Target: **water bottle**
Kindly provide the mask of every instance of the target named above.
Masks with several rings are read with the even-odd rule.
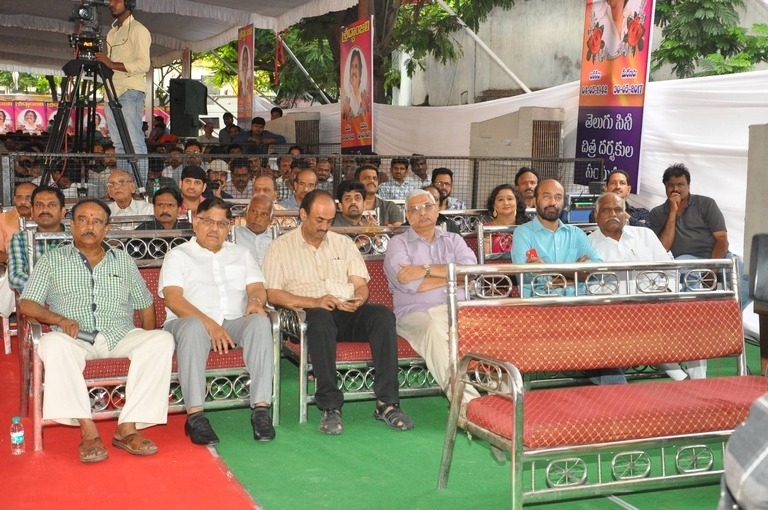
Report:
[[[154,178],[153,181],[152,197],[150,198],[153,198],[155,193],[160,189],[160,179],[158,178]]]
[[[12,423],[10,428],[11,444],[11,451],[12,455],[22,455],[25,451],[25,442],[24,429],[19,416],[14,416],[12,419]]]

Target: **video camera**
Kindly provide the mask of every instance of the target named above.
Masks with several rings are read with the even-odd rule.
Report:
[[[69,35],[70,47],[78,49],[78,59],[95,60],[95,53],[103,51],[104,40],[101,34],[101,28],[99,6],[109,6],[109,0],[81,0],[80,4],[74,7],[70,20],[80,23],[80,32]]]

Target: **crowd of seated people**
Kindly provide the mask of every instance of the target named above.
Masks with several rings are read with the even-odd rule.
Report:
[[[205,135],[185,142],[164,138],[162,122],[152,130],[159,141],[150,150],[148,181],[138,184],[131,170],[119,164],[109,143],[99,145],[94,159],[75,158],[57,161],[46,183],[41,183],[41,159],[26,156],[15,159],[14,210],[0,215],[5,237],[0,263],[18,259],[19,245],[8,247],[20,215],[37,221],[40,231],[61,229],[60,199],[81,199],[84,194],[110,203],[79,201],[82,216],[72,217],[74,234],[82,236],[74,246],[95,268],[106,257],[91,248],[88,229],[121,216],[154,216],[136,228],[149,230],[193,228],[198,243],[169,257],[175,267],[165,265],[160,287],[172,312],[167,329],[189,362],[182,384],[194,400],[184,430],[195,444],[216,444],[219,440],[202,410],[200,366],[211,351],[220,352],[242,345],[242,332],[259,351],[248,359],[249,368],[261,367],[251,418],[254,440],[267,441],[276,437],[268,416],[269,383],[267,327],[261,318],[238,323],[243,313],[262,317],[266,302],[307,308],[309,321],[328,333],[315,343],[309,333],[309,351],[316,363],[317,400],[321,415],[319,430],[327,434],[340,434],[344,428],[330,350],[335,339],[372,321],[367,306],[367,270],[350,238],[328,234],[329,226],[410,226],[407,236],[390,243],[384,262],[396,310],[375,309],[376,319],[382,325],[375,339],[374,363],[387,380],[376,384],[377,401],[373,417],[398,430],[412,429],[414,422],[400,407],[393,375],[394,332],[408,339],[425,360],[442,387],[447,390],[447,320],[444,288],[448,262],[474,263],[476,258],[445,211],[466,209],[466,204],[453,195],[453,171],[442,166],[429,172],[424,155],[391,159],[389,172],[383,171],[375,156],[363,158],[308,155],[298,146],[270,158],[265,147],[286,141],[266,130],[264,119],[254,118],[250,131],[240,132],[231,115],[225,115],[225,127],[215,136],[211,125],[206,125]],[[599,226],[593,238],[562,220],[566,194],[562,184],[552,179],[540,180],[535,169],[521,167],[512,183],[499,183],[486,198],[486,226],[518,226],[514,233],[493,233],[484,239],[484,253],[522,264],[567,262],[720,258],[730,255],[724,221],[715,200],[690,193],[691,172],[682,165],[671,165],[663,176],[668,199],[650,212],[629,206],[626,199],[631,188],[627,174],[619,170],[610,174],[594,215]],[[310,270],[299,283],[285,278],[287,269],[295,273],[305,256],[345,262],[330,275],[334,287],[325,289]],[[63,324],[62,333],[76,338],[77,326],[69,316],[38,310],[48,297],[41,283],[33,279],[34,291],[22,295],[28,310],[53,324]],[[137,455],[153,454],[158,448],[130,425],[118,430],[112,444]],[[302,221],[295,234],[273,246],[267,227],[280,210],[294,210]],[[661,367],[675,380],[706,377],[706,365],[693,361]],[[80,449],[80,460],[90,462],[106,459],[104,445],[91,436]],[[237,303],[210,303],[201,298],[207,288],[237,294]],[[244,224],[235,227],[227,199],[247,202]],[[621,369],[593,374],[595,383],[625,382]],[[232,263],[246,266],[228,286],[215,278],[233,275]],[[14,147],[24,152],[41,152],[40,147],[30,140]],[[147,305],[139,285],[133,306],[145,311]],[[195,341],[180,347],[179,334],[194,330]],[[225,235],[234,227],[237,249],[231,249]],[[191,225],[178,219],[189,210],[194,218]],[[146,189],[151,203],[136,194],[140,186]],[[532,220],[525,214],[526,207],[536,209]],[[105,345],[119,340],[104,337]]]

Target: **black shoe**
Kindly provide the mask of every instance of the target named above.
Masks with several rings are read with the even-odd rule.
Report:
[[[320,420],[319,430],[323,433],[331,435],[337,435],[342,433],[344,429],[341,414],[341,410],[337,408],[327,409],[322,410],[321,421]]]
[[[274,439],[276,435],[273,425],[269,406],[254,407],[251,417],[251,421],[254,439],[258,441],[270,441]]]
[[[219,439],[213,430],[208,419],[203,412],[199,412],[188,415],[185,424],[185,435],[189,437],[194,444],[203,445],[215,445],[219,443]]]

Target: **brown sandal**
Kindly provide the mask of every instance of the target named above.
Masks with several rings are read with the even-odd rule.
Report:
[[[79,445],[79,458],[82,463],[93,463],[102,461],[108,458],[109,454],[104,445],[100,437],[96,437],[96,438],[85,440]]]
[[[124,450],[134,455],[144,456],[154,454],[158,451],[157,446],[149,439],[144,436],[141,433],[137,432],[120,439],[113,437],[112,441],[112,445],[116,447]]]

